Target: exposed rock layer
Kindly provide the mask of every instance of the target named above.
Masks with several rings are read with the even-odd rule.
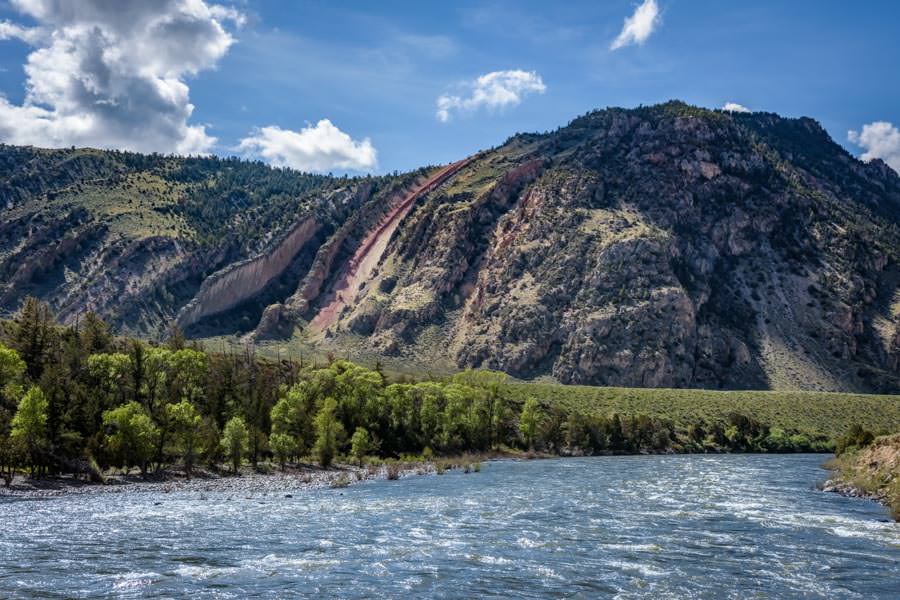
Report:
[[[0,197],[13,207],[0,221],[0,302],[10,311],[26,292],[46,298],[68,319],[89,308],[109,317],[119,329],[158,332],[177,313],[182,326],[254,300],[244,314],[259,339],[288,338],[311,321],[328,335],[319,342],[338,349],[348,345],[418,363],[500,369],[521,377],[550,376],[567,383],[669,387],[767,388],[898,391],[900,380],[900,177],[880,161],[861,163],[836,144],[814,120],[704,110],[673,102],[649,108],[597,110],[548,135],[518,135],[499,147],[452,165],[422,187],[426,173],[341,182],[274,171],[233,173],[237,165],[215,163],[212,177],[188,160],[171,179],[172,166],[133,171],[144,159],[93,153],[77,156],[75,171],[59,175],[59,188],[44,171],[47,158],[22,149],[9,150]],[[123,205],[135,207],[125,222],[117,217]],[[66,210],[42,210],[42,202]],[[270,293],[276,281],[286,292]]]

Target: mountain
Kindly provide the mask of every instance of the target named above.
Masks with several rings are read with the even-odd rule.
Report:
[[[352,349],[421,365],[499,369],[521,378],[549,376],[561,382],[622,386],[900,391],[900,177],[879,160],[863,164],[834,142],[814,119],[705,110],[676,102],[633,109],[610,108],[586,114],[552,133],[516,135],[500,146],[452,164],[389,177],[341,178],[309,175],[236,160],[151,156],[91,150],[0,149],[0,309],[13,312],[28,293],[45,299],[66,322],[91,309],[124,332],[159,338],[173,319],[193,338],[235,334],[263,345],[299,340],[323,349]]]

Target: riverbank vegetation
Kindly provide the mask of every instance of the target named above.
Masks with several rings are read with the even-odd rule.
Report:
[[[826,484],[825,489],[852,495],[862,495],[879,501],[889,508],[894,519],[900,521],[900,434],[888,435],[877,435],[859,426],[853,426],[847,434],[838,440],[836,450],[836,457],[826,465],[834,472],[834,478]]]
[[[116,337],[102,321],[90,314],[69,326],[56,325],[48,306],[30,298],[14,320],[0,323],[0,465],[7,483],[17,471],[37,476],[72,472],[100,480],[109,469],[137,469],[144,475],[177,465],[189,478],[194,468],[223,465],[237,474],[242,465],[316,463],[326,468],[335,461],[363,464],[369,461],[493,452],[577,455],[679,452],[777,452],[830,451],[834,446],[833,428],[802,420],[789,401],[777,405],[776,418],[764,420],[757,404],[734,402],[728,411],[721,396],[712,411],[698,400],[692,413],[682,406],[669,413],[653,402],[639,403],[632,399],[650,391],[593,390],[593,398],[582,388],[513,383],[500,373],[470,370],[448,377],[424,380],[407,377],[388,378],[379,368],[369,368],[341,359],[320,363],[265,359],[248,350],[217,354],[188,343],[176,329],[163,345]],[[881,411],[887,426],[900,424],[896,397],[862,397],[866,412]],[[678,391],[684,398],[710,392]],[[841,428],[845,432],[851,421],[847,415]]]

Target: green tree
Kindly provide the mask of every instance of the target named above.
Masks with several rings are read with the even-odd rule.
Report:
[[[277,442],[270,438],[270,446],[277,455],[281,451],[281,457],[285,460],[298,456],[304,453],[311,443],[313,435],[312,426],[313,400],[310,387],[307,382],[301,382],[287,389],[272,409],[270,414],[272,436],[279,436]]]
[[[444,388],[445,403],[442,418],[442,433],[441,437],[442,445],[445,449],[458,450],[463,448],[467,443],[469,431],[468,406],[471,399],[471,388],[457,384],[450,384]]]
[[[282,433],[273,433],[269,438],[269,445],[280,465],[282,470],[285,470],[288,460],[297,455],[297,446],[295,438],[290,435]]]
[[[24,459],[26,455],[26,450],[21,439],[10,436],[4,436],[0,435],[0,474],[3,478],[5,487],[9,487],[12,483],[16,468]]]
[[[351,438],[351,455],[358,460],[359,467],[362,467],[364,458],[378,448],[371,438],[369,433],[364,427],[358,427],[354,432]]]
[[[625,439],[621,421],[619,414],[615,413],[610,421],[608,435],[608,443],[610,448],[614,451],[621,451],[625,449]]]
[[[322,467],[326,468],[330,466],[336,454],[345,434],[343,426],[337,417],[337,403],[334,399],[329,397],[323,403],[315,418],[314,423],[316,434],[316,439],[314,451]]]
[[[183,459],[186,476],[190,479],[197,455],[204,438],[204,421],[194,405],[187,400],[182,400],[180,403],[167,405],[168,421],[172,428],[174,446],[177,453]]]
[[[243,457],[248,448],[249,435],[246,423],[243,418],[239,416],[235,416],[226,423],[221,439],[221,445],[227,459],[231,462],[233,473],[237,473]]]
[[[109,432],[106,436],[106,447],[117,459],[119,466],[129,469],[134,466],[139,466],[142,477],[146,478],[149,464],[153,454],[155,442],[159,435],[158,428],[142,405],[136,402],[132,401],[103,413],[103,425]]]
[[[12,426],[11,437],[15,440],[19,440],[27,451],[32,477],[43,464],[43,453],[47,440],[47,421],[48,401],[40,388],[32,385],[20,401],[16,413],[12,420]]]
[[[0,470],[3,474],[5,485],[10,486],[16,467],[24,454],[21,441],[12,439],[10,435],[11,421],[23,392],[24,375],[26,370],[25,363],[15,350],[0,344]]]
[[[26,370],[26,364],[15,350],[0,344],[0,409],[7,407],[12,408],[22,395],[23,388],[24,374]]]
[[[585,452],[591,451],[591,438],[589,429],[588,420],[583,414],[573,410],[568,413],[565,426],[565,437],[566,445],[571,449],[579,449]]]
[[[421,446],[437,447],[440,442],[438,438],[441,427],[441,404],[443,400],[442,386],[434,382],[422,382],[413,386],[411,392],[419,406],[420,442]]]
[[[21,308],[14,321],[12,344],[26,364],[29,377],[36,382],[42,374],[47,354],[53,342],[54,330],[54,319],[48,304],[30,296],[25,299]]]
[[[542,415],[541,408],[537,400],[533,398],[528,398],[525,402],[519,420],[519,429],[526,446],[529,450],[533,449],[535,440],[542,424]]]
[[[97,383],[96,389],[104,398],[102,405],[103,409],[109,409],[125,403],[129,386],[127,382],[132,373],[132,363],[129,355],[122,353],[115,353],[107,354],[103,353],[91,355],[87,360],[88,370]]]

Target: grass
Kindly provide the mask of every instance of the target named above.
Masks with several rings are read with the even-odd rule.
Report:
[[[567,412],[574,410],[586,414],[609,416],[614,413],[629,415],[643,414],[672,421],[681,430],[701,420],[709,422],[726,420],[731,413],[739,413],[753,418],[766,425],[834,439],[846,434],[851,425],[858,424],[871,431],[889,433],[900,432],[900,395],[885,395],[808,391],[730,391],[695,389],[651,389],[565,385],[546,381],[520,381],[511,379],[505,394],[517,402],[529,397],[537,398],[545,407],[557,406]],[[379,356],[367,347],[365,338],[342,333],[334,348],[336,357],[348,359],[372,368],[378,361],[389,380],[406,379],[444,379],[458,370],[448,361],[431,361],[426,364],[407,357],[391,357]],[[322,364],[327,361],[328,348],[295,337],[290,341],[263,344],[256,348],[261,355],[282,359],[287,357]],[[203,340],[209,351],[237,350],[241,347],[231,336]]]
[[[833,439],[845,434],[852,424],[859,424],[868,430],[893,432],[900,430],[900,396],[844,393],[786,391],[728,391],[681,389],[651,389],[575,386],[541,383],[511,383],[508,393],[518,398],[533,396],[547,406],[557,405],[568,410],[576,410],[586,414],[644,414],[673,421],[676,426],[684,427],[701,419],[708,421],[721,420],[736,412],[752,417],[767,425],[817,435],[824,435]]]
[[[833,470],[840,482],[879,500],[889,508],[894,519],[900,521],[900,434],[877,438],[870,446],[846,453],[828,463],[828,467]]]
[[[152,236],[189,237],[194,234],[181,216],[159,210],[173,206],[184,191],[184,185],[169,183],[155,175],[145,172],[138,172],[127,175],[123,181],[114,183],[106,179],[74,186],[59,192],[51,203],[58,207],[81,206],[109,225],[111,231],[138,239]]]

